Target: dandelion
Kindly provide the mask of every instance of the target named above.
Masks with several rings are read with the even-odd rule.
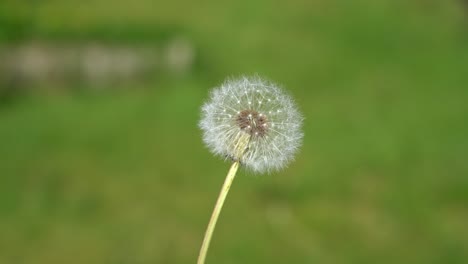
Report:
[[[206,231],[198,260],[198,264],[204,263],[211,238],[220,212],[239,165],[245,166],[255,172],[260,173],[276,171],[284,167],[292,160],[295,153],[301,144],[303,135],[301,129],[303,119],[292,99],[276,85],[257,77],[245,77],[235,80],[229,80],[219,87],[214,89],[211,94],[210,101],[202,107],[202,118],[199,125],[203,131],[203,141],[214,154],[233,161],[217,201]]]
[[[292,158],[301,143],[302,136],[301,127],[302,119],[291,98],[275,85],[257,77],[251,78],[244,77],[238,80],[228,80],[219,88],[213,90],[210,101],[203,106],[202,111],[203,115],[200,125],[204,133],[203,140],[213,153],[240,163],[258,173],[282,169]]]

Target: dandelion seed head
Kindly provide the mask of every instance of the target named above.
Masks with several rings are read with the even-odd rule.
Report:
[[[290,96],[280,89],[277,85],[257,77],[243,77],[239,79],[228,80],[212,91],[209,101],[202,108],[202,118],[199,124],[203,132],[203,141],[214,154],[234,160],[259,173],[278,170],[286,166],[293,158],[302,141],[303,134],[301,128],[303,119]]]

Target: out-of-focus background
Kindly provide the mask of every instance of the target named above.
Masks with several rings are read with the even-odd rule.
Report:
[[[203,145],[197,123],[200,117],[199,110],[212,88],[222,83],[225,78],[256,73],[283,85],[295,98],[306,119],[304,144],[296,160],[286,170],[270,175],[257,176],[242,170],[236,179],[217,227],[208,256],[208,263],[468,263],[468,4],[462,0],[362,0],[354,1],[324,0],[302,1],[151,1],[147,0],[45,1],[2,0],[0,4],[0,263],[195,263],[206,225],[229,164],[212,156]]]

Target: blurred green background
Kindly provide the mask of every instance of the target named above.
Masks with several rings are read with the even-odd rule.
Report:
[[[0,263],[195,263],[206,225],[229,164],[212,156],[203,145],[197,123],[200,117],[199,111],[211,88],[220,84],[225,78],[257,73],[283,85],[295,98],[306,119],[304,144],[296,160],[286,170],[270,175],[258,176],[243,170],[238,175],[221,215],[207,259],[207,263],[468,263],[468,7],[464,0],[368,0],[346,1],[333,0],[253,1],[151,1],[147,0],[33,1],[1,0],[0,5]]]

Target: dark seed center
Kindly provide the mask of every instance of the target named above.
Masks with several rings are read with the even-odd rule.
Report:
[[[243,110],[237,115],[235,120],[238,126],[244,131],[252,136],[257,136],[261,137],[265,136],[268,130],[268,121],[265,115],[261,114],[256,111],[252,110]]]

